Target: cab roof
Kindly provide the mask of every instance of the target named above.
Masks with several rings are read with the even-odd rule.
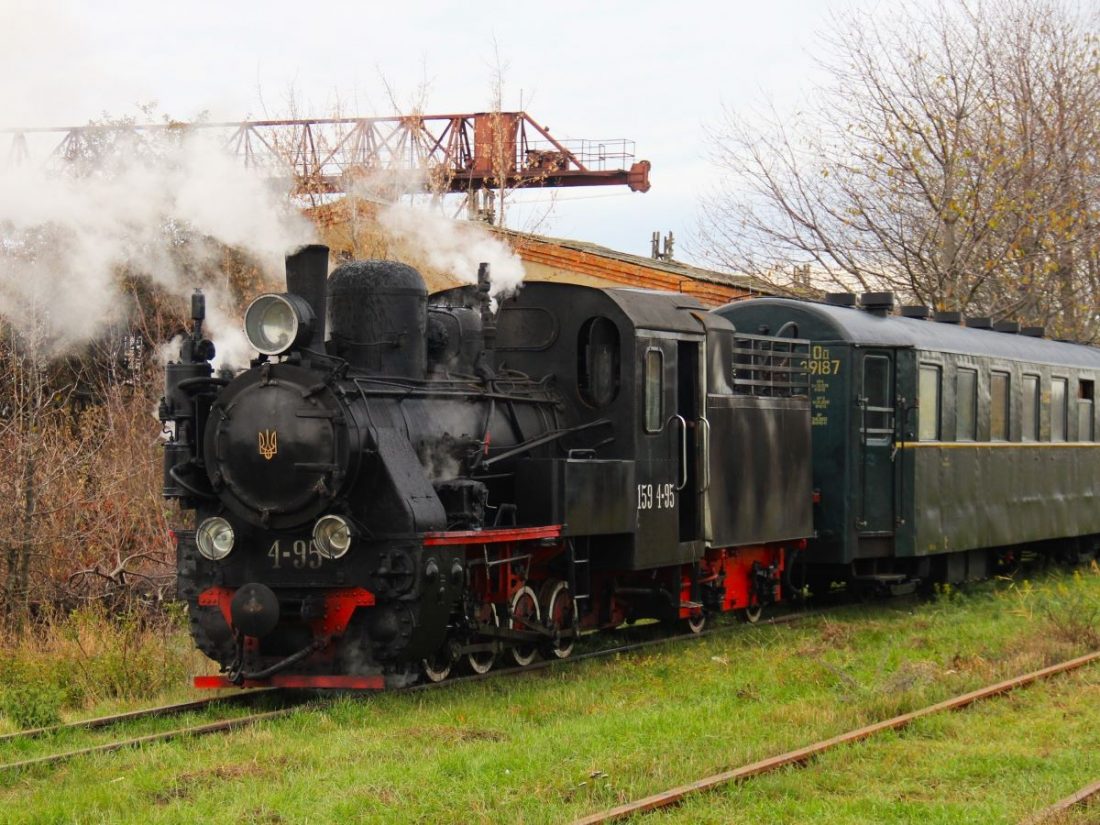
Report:
[[[611,306],[620,311],[622,320],[637,330],[649,330],[700,335],[708,328],[716,325],[706,306],[693,296],[659,290],[625,287],[594,287],[561,282],[529,281],[524,284],[518,295],[502,305],[502,309],[554,306],[577,310],[583,305],[591,309],[593,303],[604,303],[606,313],[612,316]],[[724,326],[724,322],[719,320],[717,325]]]

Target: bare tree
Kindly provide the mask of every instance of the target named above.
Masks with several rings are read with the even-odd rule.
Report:
[[[0,450],[11,459],[0,466],[0,625],[18,626],[30,619],[37,606],[66,607],[86,598],[107,599],[116,607],[132,604],[132,599],[160,598],[172,584],[173,570],[166,511],[160,499],[158,431],[152,416],[160,371],[140,329],[120,327],[83,352],[62,358],[48,358],[42,340],[0,321]]]
[[[995,6],[968,0],[943,0],[930,7],[913,2],[887,22],[862,13],[837,18],[823,41],[827,82],[804,112],[785,116],[772,109],[760,122],[730,111],[711,135],[714,160],[726,175],[722,190],[708,198],[700,230],[706,254],[725,266],[765,278],[781,288],[796,289],[792,273],[809,264],[820,286],[891,290],[935,307],[1043,323],[1065,336],[1091,341],[1100,337],[1099,249],[1093,234],[1100,209],[1100,60],[1095,17],[1083,18],[1057,0],[1014,0]]]
[[[96,447],[77,429],[75,436],[69,425],[81,412],[81,373],[65,374],[47,359],[43,322],[25,325],[29,332],[21,335],[5,322],[0,347],[0,366],[5,382],[0,419],[0,444],[10,459],[0,471],[5,492],[0,498],[0,617],[16,625],[28,617],[32,603],[37,601],[34,583],[49,566],[48,549],[57,537],[49,525],[56,517],[54,506],[59,483]]]

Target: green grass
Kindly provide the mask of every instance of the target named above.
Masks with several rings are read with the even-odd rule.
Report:
[[[0,777],[0,822],[191,822],[201,818],[240,822],[560,822],[799,746],[1079,654],[1092,644],[1100,592],[1100,570],[1051,576],[1037,583],[988,585],[966,592],[952,591],[929,603],[902,601],[845,608],[796,626],[742,627],[729,633],[553,671],[415,694],[343,699],[324,710],[302,710],[283,720],[223,736],[153,746]],[[1100,777],[1100,665],[831,754],[810,765],[697,797],[679,809],[652,817],[680,822],[1012,822]],[[81,734],[66,742],[73,746],[92,739]]]
[[[124,710],[197,696],[187,685],[189,673],[208,667],[205,658],[195,651],[187,631],[185,619],[178,605],[172,605],[160,615],[135,614],[111,617],[103,606],[91,605],[65,615],[45,615],[19,633],[0,638],[0,734],[24,728]]]
[[[1027,688],[964,710],[919,720],[909,728],[831,752],[802,768],[791,768],[736,786],[727,786],[687,800],[683,806],[646,818],[655,825],[667,823],[834,822],[857,823],[904,822],[938,823],[1019,821],[1026,812],[1039,810],[1095,780],[1100,771],[1100,731],[1097,727],[1100,698],[1100,672],[1094,668]],[[1096,811],[1080,810],[1060,822],[1095,822]]]

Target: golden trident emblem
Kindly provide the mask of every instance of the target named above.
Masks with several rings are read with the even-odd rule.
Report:
[[[277,434],[275,429],[258,432],[258,446],[259,452],[265,460],[270,460],[277,454]]]

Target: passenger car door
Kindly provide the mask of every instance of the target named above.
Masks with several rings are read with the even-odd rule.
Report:
[[[895,470],[894,463],[895,419],[895,353],[891,350],[865,350],[860,361],[860,379],[855,420],[857,440],[856,493],[860,503],[856,513],[856,527],[859,534],[892,534],[895,528]]]

